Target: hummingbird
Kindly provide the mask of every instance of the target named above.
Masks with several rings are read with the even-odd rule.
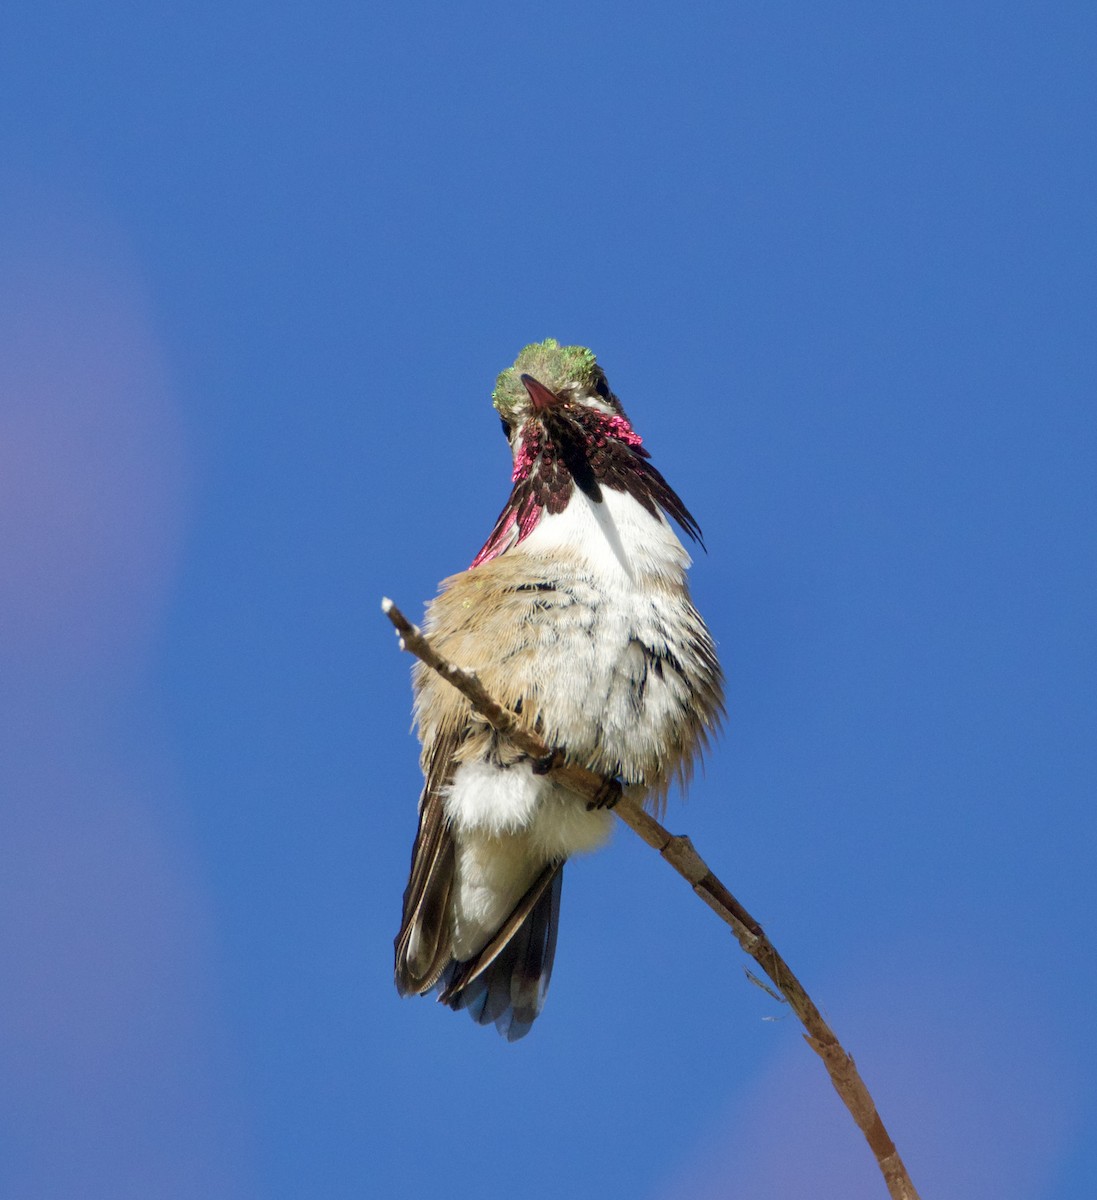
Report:
[[[425,779],[395,955],[395,986],[404,997],[438,991],[438,1000],[515,1040],[527,1034],[544,1003],[554,959],[564,861],[601,845],[610,834],[612,803],[623,795],[658,806],[675,780],[683,785],[723,715],[723,678],[712,637],[691,601],[686,578],[691,559],[667,517],[703,547],[699,525],[655,466],[590,349],[547,340],[524,347],[513,366],[499,374],[492,397],[513,457],[512,491],[490,534],[468,569],[443,581],[427,609],[423,629],[442,656],[476,673],[493,698],[515,711],[557,753],[544,761],[531,760],[495,732],[451,685],[418,661],[413,668],[414,709]],[[608,784],[594,804],[553,779],[554,761],[572,761],[602,775]]]

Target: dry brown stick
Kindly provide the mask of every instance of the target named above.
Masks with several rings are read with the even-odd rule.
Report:
[[[804,1025],[806,1042],[821,1058],[835,1088],[867,1140],[882,1173],[892,1200],[919,1200],[918,1193],[854,1063],[820,1013],[811,998],[755,920],[708,867],[686,836],[672,835],[636,802],[623,797],[614,808],[617,816],[654,849],[691,885],[693,889],[732,930],[743,950],[757,962]],[[422,632],[401,613],[391,600],[384,599],[381,608],[398,631],[400,646],[417,657],[465,695],[475,710],[525,754],[537,759],[547,759],[556,751],[524,727],[514,712],[499,705],[486,691],[474,673],[454,665],[437,653]],[[574,764],[562,763],[551,768],[553,775],[590,800],[603,793],[607,781],[602,776]]]

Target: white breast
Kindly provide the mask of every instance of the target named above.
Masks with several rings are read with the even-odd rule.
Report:
[[[543,699],[540,708],[547,734],[586,759],[594,769],[656,784],[670,744],[676,741],[684,707],[690,703],[689,684],[673,664],[689,662],[700,621],[688,598],[684,576],[691,559],[661,512],[653,515],[628,494],[605,489],[603,504],[594,503],[578,489],[564,513],[544,516],[521,548],[531,555],[556,561],[554,568],[530,566],[555,577],[574,603],[560,615],[546,639],[536,686]]]
[[[587,559],[591,567],[612,587],[634,587],[653,577],[681,581],[692,560],[661,511],[651,513],[629,494],[607,488],[602,489],[602,502],[595,502],[577,487],[567,508],[559,514],[544,513],[532,533],[518,546],[518,552],[550,555],[559,550],[577,552]]]

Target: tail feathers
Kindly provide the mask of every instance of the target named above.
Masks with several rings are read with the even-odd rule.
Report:
[[[508,1041],[516,1041],[527,1034],[543,1006],[551,975],[556,943],[563,863],[547,866],[488,945],[475,958],[463,963],[452,962],[442,976],[440,1000],[455,1010],[465,1008],[478,1024],[493,1024]]]

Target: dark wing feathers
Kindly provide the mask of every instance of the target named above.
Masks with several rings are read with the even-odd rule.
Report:
[[[444,812],[443,790],[452,777],[452,757],[456,739],[442,740],[431,762],[420,804],[419,824],[413,848],[409,881],[404,893],[402,923],[395,942],[395,976],[397,989],[403,996],[426,993],[434,986],[450,961],[449,901],[454,879],[454,847]]]

